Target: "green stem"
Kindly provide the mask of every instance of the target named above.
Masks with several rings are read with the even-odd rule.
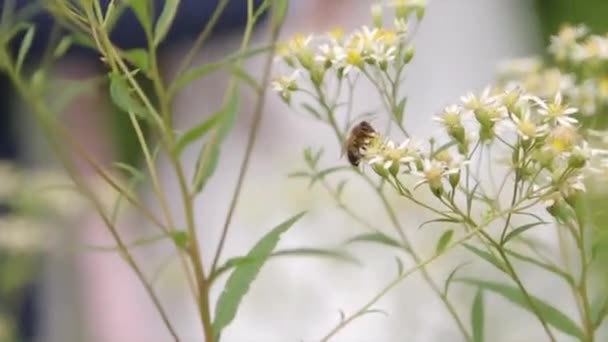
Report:
[[[152,301],[168,331],[176,342],[180,341],[176,331],[170,321],[167,314],[162,305],[151,284],[147,280],[143,272],[134,259],[120,235],[117,228],[106,213],[102,203],[101,202],[75,169],[70,158],[61,146],[54,134],[57,131],[56,126],[49,118],[53,118],[53,113],[49,112],[48,107],[39,101],[44,98],[40,96],[32,96],[27,86],[14,70],[8,70],[9,76],[23,98],[27,99],[39,123],[51,146],[57,154],[65,169],[80,190],[89,200],[99,215],[115,241],[125,261],[134,272]]]
[[[260,125],[263,118],[267,85],[269,83],[276,43],[280,33],[280,26],[276,27],[271,27],[271,50],[265,62],[261,84],[261,89],[254,106],[253,121],[250,127],[248,139],[244,156],[240,167],[236,185],[230,203],[229,208],[222,230],[220,238],[212,264],[211,269],[212,274],[216,268],[222,253],[228,235],[231,222],[242,188],[249,166],[253,150],[258,134]],[[249,12],[249,18],[245,33],[241,50],[245,51],[251,36],[253,28],[255,24],[255,17],[252,16],[253,3],[249,0],[248,4]],[[233,85],[235,81],[233,78]]]

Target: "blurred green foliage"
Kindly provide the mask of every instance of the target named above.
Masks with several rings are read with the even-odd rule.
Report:
[[[586,24],[594,33],[601,34],[608,32],[608,0],[537,0],[537,7],[544,37],[548,41],[550,36],[556,32],[565,23],[575,24],[582,23]]]

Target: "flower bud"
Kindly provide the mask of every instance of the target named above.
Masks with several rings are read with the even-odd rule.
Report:
[[[400,20],[405,20],[409,14],[411,9],[408,3],[410,1],[406,0],[395,0],[394,4],[395,12],[395,17]]]
[[[400,164],[396,161],[394,161],[391,166],[388,170],[389,171],[391,175],[396,176],[398,173],[400,168]]]
[[[532,156],[532,158],[538,162],[542,167],[547,169],[550,170],[553,168],[553,161],[555,157],[555,152],[551,149],[545,148],[543,149],[539,149],[535,150]]]
[[[373,26],[379,29],[383,27],[383,11],[382,4],[378,2],[371,5],[371,14],[373,22]]]
[[[587,156],[577,150],[575,150],[570,156],[568,159],[568,166],[575,169],[579,169],[583,168],[586,164],[588,159]]]
[[[458,173],[450,174],[448,178],[449,182],[453,189],[454,189],[458,186],[460,179],[460,172],[456,172]]]
[[[406,64],[407,64],[413,59],[415,51],[413,45],[412,47],[411,45],[406,47],[403,59],[405,65]]]
[[[317,64],[315,64],[310,71],[310,76],[311,80],[315,86],[321,86],[324,78],[325,73],[325,69],[323,65]]]
[[[371,164],[372,168],[376,174],[383,178],[388,178],[388,172],[382,165],[376,164]]]
[[[441,182],[436,183],[432,182],[430,182],[429,185],[429,187],[431,191],[436,197],[440,198],[444,192],[443,185]]]
[[[576,208],[582,196],[582,191],[575,190],[577,191],[572,191],[565,196],[564,197],[565,202],[569,204],[572,208]]]
[[[313,53],[310,49],[306,48],[303,48],[296,53],[296,57],[304,69],[309,70],[313,69],[314,63],[314,57]]]

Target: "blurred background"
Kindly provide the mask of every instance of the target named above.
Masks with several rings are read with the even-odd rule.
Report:
[[[171,341],[138,282],[116,253],[93,251],[82,247],[88,245],[112,246],[100,222],[66,192],[53,192],[53,196],[27,202],[36,219],[17,219],[9,206],[0,206],[0,341],[47,341]],[[495,80],[497,64],[511,58],[542,54],[550,36],[564,23],[584,23],[599,33],[608,31],[608,2],[601,0],[431,0],[414,40],[416,54],[407,75],[405,91],[408,95],[406,126],[424,139],[438,129],[429,118],[468,91],[478,91]],[[293,113],[275,94],[270,94],[265,118],[245,188],[233,223],[233,234],[224,255],[242,255],[270,227],[305,208],[311,213],[281,240],[282,246],[336,246],[362,228],[341,213],[323,189],[308,189],[307,182],[286,178],[288,173],[302,167],[301,152],[305,146],[323,146],[326,150],[323,160],[328,165],[340,164],[340,148],[329,130],[319,129],[318,123]],[[356,247],[357,257],[364,261],[363,267],[325,260],[285,258],[268,262],[239,309],[239,315],[223,336],[224,341],[315,341],[339,321],[339,310],[350,313],[371,297],[395,275],[394,257],[372,247]],[[390,315],[371,315],[352,324],[333,340],[338,341],[461,341],[455,325],[445,309],[418,276],[412,276],[377,305]],[[7,79],[2,79],[0,101],[0,156],[26,169],[25,175],[7,164],[0,165],[0,201],[4,195],[36,189],[61,180],[61,174],[36,171],[54,165],[51,155],[30,119],[26,106],[18,101]],[[101,160],[139,160],[137,145],[122,116],[108,102],[106,93],[94,85],[91,92],[73,98],[66,104],[65,119],[78,138]],[[219,235],[242,158],[253,96],[245,92],[239,124],[227,141],[218,172],[197,206],[197,217],[208,260]],[[369,22],[370,0],[292,0],[283,35],[285,39],[296,33],[320,33],[341,25],[347,31]],[[145,271],[154,274],[162,265],[156,284],[184,341],[202,341],[198,319],[179,275],[178,263],[170,258],[169,244],[135,251],[139,260],[145,260]],[[499,298],[487,296],[487,328],[498,341],[544,341],[544,333],[532,316]],[[178,127],[189,127],[220,106],[228,75],[218,75],[198,81],[185,90],[176,103]],[[183,6],[193,6],[178,13],[178,24],[162,54],[164,73],[174,73],[197,28],[203,27],[217,1],[182,0]],[[197,59],[197,63],[214,60],[235,49],[244,20],[246,1],[232,0],[213,37]],[[97,60],[85,51],[75,51],[53,72],[58,80],[83,82],[101,74]],[[572,313],[576,307],[561,294],[568,291],[536,271],[521,268],[533,292]],[[381,227],[389,222],[380,207],[362,187],[351,184],[344,196],[360,213]],[[467,256],[457,251],[430,266],[430,274],[442,277]],[[401,219],[412,230],[427,219],[424,215],[393,198]],[[455,287],[452,297],[459,312],[468,315],[473,295],[470,289]],[[142,42],[128,21],[136,20],[131,15],[124,18],[124,36],[118,35],[118,44],[136,46]],[[426,231],[410,233],[420,250],[431,254],[437,236]],[[354,99],[360,113],[378,106],[363,84]],[[129,235],[146,235],[139,218],[126,213],[123,221]],[[165,160],[159,165],[167,190],[178,199],[178,188]],[[186,151],[184,159],[188,168],[193,168],[200,145]],[[246,70],[258,75],[263,58],[248,60]],[[468,270],[493,275],[491,267],[477,263]],[[49,25],[48,19],[42,18],[39,25]],[[568,336],[560,336],[559,341],[569,341]],[[177,199],[172,210],[179,211]],[[414,263],[407,259],[406,268]]]

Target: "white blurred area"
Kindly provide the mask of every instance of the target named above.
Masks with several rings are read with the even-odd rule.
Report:
[[[431,0],[414,42],[416,55],[408,71],[405,91],[408,96],[405,126],[418,137],[426,138],[438,129],[430,117],[469,91],[479,91],[494,79],[497,64],[506,59],[538,53],[542,47],[532,0]],[[302,210],[310,212],[285,235],[278,247],[337,247],[349,237],[367,231],[343,213],[321,187],[309,190],[306,181],[286,178],[288,173],[304,168],[301,151],[307,146],[324,147],[323,166],[328,167],[347,162],[339,159],[340,146],[326,126],[293,112],[271,93],[268,98],[261,136],[256,145],[253,160],[231,227],[223,259],[243,254],[270,228]],[[339,322],[341,309],[349,316],[395,277],[396,271],[394,256],[400,252],[354,244],[351,250],[364,263],[361,267],[330,260],[307,258],[279,258],[266,264],[243,302],[235,320],[225,331],[222,340],[228,342],[252,342],[317,341]],[[355,321],[331,340],[338,342],[399,341],[416,342],[463,341],[449,313],[419,275],[407,279],[375,306],[389,315],[373,314]],[[117,329],[132,329],[144,332],[126,341],[170,341],[169,337],[137,281],[117,257],[109,262],[107,254],[95,257],[100,266],[87,272],[101,271],[112,281],[112,285],[98,284],[100,299],[94,302],[109,307],[99,311],[98,322],[107,322]],[[210,263],[226,214],[244,151],[248,124],[254,107],[251,94],[244,93],[241,105],[243,118],[223,148],[222,160],[214,177],[195,208],[206,262]],[[284,34],[286,39],[295,32],[321,32],[340,24],[348,30],[370,22],[368,0],[293,0]],[[487,328],[495,342],[544,341],[545,335],[533,316],[492,295],[486,294]],[[166,271],[159,283],[163,299],[184,342],[202,341],[200,324],[192,300],[182,282],[175,280],[179,271],[175,262],[175,270]],[[198,82],[186,90],[177,103],[178,123],[182,128],[193,124],[220,106],[226,83],[225,77],[219,76]],[[393,197],[393,203],[408,234],[423,259],[432,255],[439,229],[417,231],[416,227],[428,217]],[[345,193],[346,201],[371,222],[392,234],[390,222],[379,201],[363,183],[350,182]],[[432,264],[428,270],[440,285],[453,266],[470,256],[451,252],[447,256]],[[467,324],[473,296],[472,290],[455,284],[449,297]],[[177,185],[167,162],[160,167],[176,214],[181,212]],[[376,107],[372,89],[360,84],[354,105],[360,113]],[[200,60],[221,56],[223,51],[237,44],[224,36],[221,41],[212,41]],[[191,148],[185,154],[186,169],[193,170],[198,148]],[[542,288],[550,283],[543,279],[528,285],[542,298],[548,295]],[[152,271],[163,258],[150,252],[140,255],[140,260],[153,260],[148,268]],[[468,270],[494,275],[493,270],[478,261]],[[262,71],[262,58],[248,63],[248,71]],[[224,284],[218,282],[213,295],[214,302]],[[400,254],[406,269],[415,264]],[[552,297],[556,305],[570,305]],[[111,296],[110,291],[121,292],[120,296]]]
[[[407,73],[406,90],[408,97],[406,127],[421,138],[429,137],[438,128],[431,120],[431,116],[469,91],[479,91],[494,79],[497,63],[509,58],[524,56],[538,52],[542,46],[532,2],[525,0],[432,0],[415,38],[416,55]],[[230,233],[224,257],[243,254],[268,229],[303,209],[309,210],[309,214],[286,234],[280,244],[282,248],[304,246],[337,247],[350,236],[365,232],[364,228],[348,218],[319,186],[308,191],[306,181],[287,179],[287,173],[303,168],[302,151],[306,146],[325,147],[322,165],[328,167],[346,162],[339,159],[340,147],[329,128],[286,107],[275,94],[270,94],[261,135]],[[352,252],[363,261],[363,268],[333,261],[305,258],[275,259],[266,265],[245,299],[233,324],[225,330],[224,341],[315,341],[327,333],[340,320],[339,309],[349,315],[370,299],[396,275],[395,256],[398,252],[366,246],[353,246]],[[461,341],[461,335],[442,304],[418,275],[406,280],[378,304],[389,315],[376,314],[361,318],[339,333],[332,341],[354,342],[379,341]],[[218,239],[243,153],[247,124],[253,105],[243,102],[244,120],[224,148],[224,157],[218,173],[196,208],[204,249],[210,251]],[[347,31],[369,22],[369,1],[332,1],[293,1],[284,35],[286,39],[293,33],[321,32],[342,25]],[[488,327],[496,341],[541,341],[545,336],[533,316],[487,294]],[[388,233],[394,233],[378,198],[363,184],[351,181],[346,190],[346,201],[362,215]],[[431,256],[439,230],[416,231],[416,227],[428,217],[401,203],[395,195],[394,202],[402,223],[423,258]],[[198,111],[193,109],[220,106],[207,96],[214,93],[219,102],[221,91],[211,85],[222,80],[208,80],[190,88],[179,103],[185,125],[198,121]],[[441,284],[453,266],[465,256],[461,253],[452,253],[430,266],[431,275]],[[185,311],[181,305],[176,309],[175,320],[182,322],[192,341],[198,340],[199,326],[193,307]],[[472,300],[472,292],[455,284],[451,298],[467,324]],[[355,107],[360,112],[378,107],[372,89],[360,83]],[[262,59],[249,64],[249,70],[261,70]],[[471,270],[492,271],[477,264]],[[402,256],[406,269],[414,263]],[[194,163],[196,151],[192,149],[190,161]]]

